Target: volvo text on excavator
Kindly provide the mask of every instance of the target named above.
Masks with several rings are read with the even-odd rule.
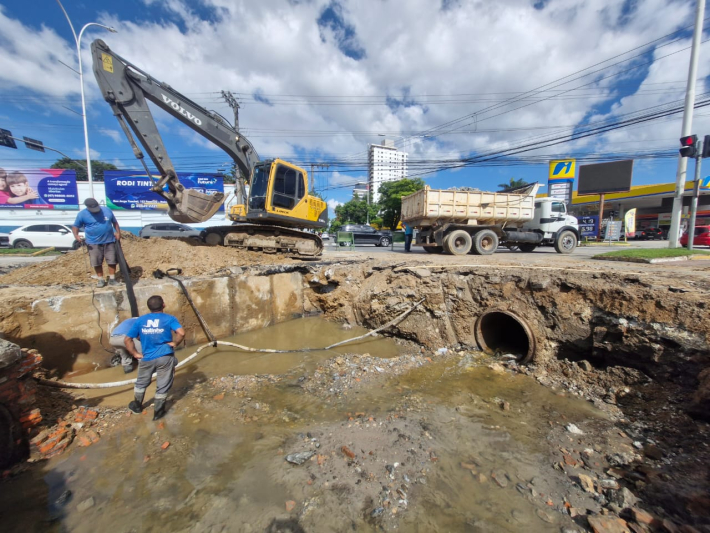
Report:
[[[165,198],[169,207],[169,215],[174,221],[190,223],[204,222],[213,216],[225,199],[223,192],[211,195],[182,186],[168,155],[147,101],[164,110],[222,149],[234,160],[237,171],[235,190],[236,206],[247,206],[231,210],[241,214],[239,224],[207,228],[206,240],[210,244],[219,244],[259,250],[269,253],[283,252],[305,257],[316,257],[322,254],[323,244],[318,234],[299,230],[324,228],[327,224],[327,206],[324,201],[308,193],[308,175],[302,168],[280,159],[260,161],[252,144],[240,134],[236,117],[234,127],[223,117],[202,107],[114,53],[102,40],[95,40],[91,45],[94,73],[105,100],[109,103],[136,156],[155,183],[151,190]],[[132,134],[134,134],[161,175],[154,179]],[[245,180],[250,186],[248,200],[245,193]]]

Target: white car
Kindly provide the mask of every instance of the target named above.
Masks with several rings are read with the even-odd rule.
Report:
[[[75,240],[71,230],[68,226],[57,224],[30,224],[14,230],[9,233],[9,243],[14,248],[44,248],[49,247],[73,249],[79,248],[80,243]]]

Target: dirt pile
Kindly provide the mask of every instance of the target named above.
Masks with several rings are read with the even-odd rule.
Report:
[[[181,268],[184,276],[195,276],[212,274],[233,266],[245,266],[261,264],[287,263],[294,262],[291,258],[218,246],[211,246],[179,239],[141,239],[125,231],[122,235],[122,247],[132,273],[132,279],[151,278],[153,270],[174,267]],[[65,254],[52,261],[30,265],[0,276],[0,284],[9,285],[65,285],[91,283],[89,259],[85,249],[80,249]]]

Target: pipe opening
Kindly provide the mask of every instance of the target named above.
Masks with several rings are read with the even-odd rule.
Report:
[[[492,309],[485,312],[478,318],[475,328],[475,334],[476,340],[481,350],[490,355],[501,355],[510,354],[515,356],[517,361],[525,363],[533,359],[536,347],[534,338],[530,329],[524,320],[510,312],[504,310]]]

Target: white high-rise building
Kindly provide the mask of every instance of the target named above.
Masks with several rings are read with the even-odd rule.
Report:
[[[381,145],[377,145],[373,144],[369,145],[369,155],[368,159],[369,167],[368,179],[373,202],[379,201],[379,189],[381,184],[387,181],[396,181],[407,177],[407,158],[408,154],[406,152],[397,150],[393,140],[384,139]]]

